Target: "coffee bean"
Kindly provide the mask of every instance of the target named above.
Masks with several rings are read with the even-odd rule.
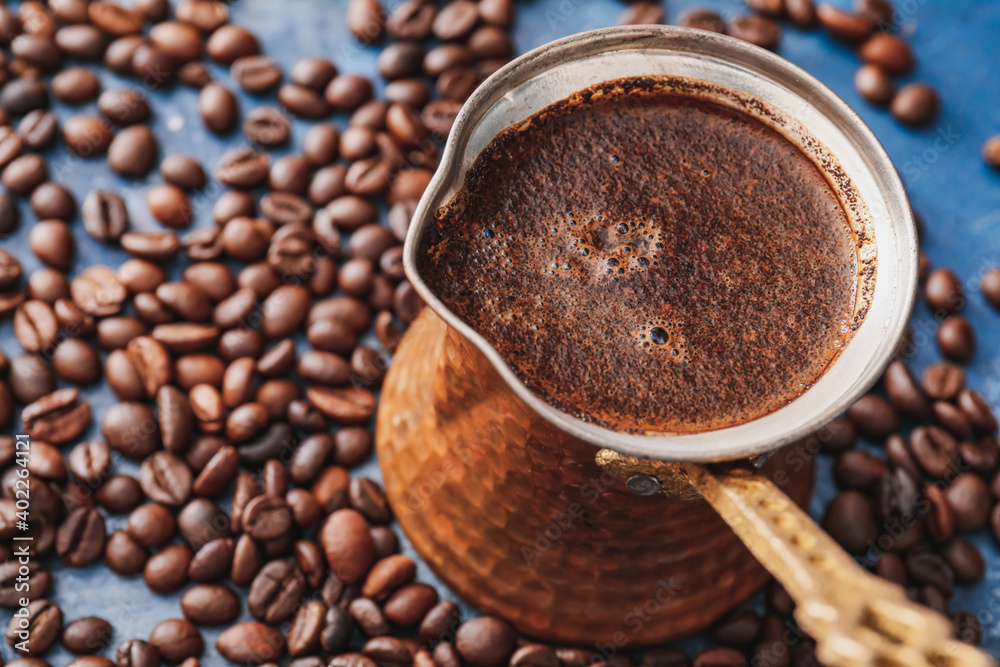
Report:
[[[37,109],[24,116],[18,126],[18,134],[22,139],[25,146],[36,149],[43,149],[51,145],[59,131],[59,121],[54,112]],[[39,214],[39,217],[57,217],[67,220],[68,216],[51,215],[53,216]],[[63,187],[53,183],[50,187]]]
[[[127,458],[140,461],[160,447],[161,441],[158,423],[151,410],[143,404],[135,402],[124,402],[111,405],[104,413],[101,428],[102,434],[110,446]]]
[[[105,521],[100,512],[93,508],[82,507],[71,512],[59,527],[56,537],[56,551],[65,563],[73,567],[83,567],[93,562],[100,557],[103,551],[105,542]]]
[[[935,422],[945,428],[958,439],[965,439],[971,437],[973,429],[971,423],[968,418],[959,408],[952,404],[943,401],[939,401],[934,403],[932,408]]]
[[[155,164],[158,148],[156,139],[149,127],[142,124],[135,124],[122,129],[112,141],[108,149],[108,166],[119,175],[135,178],[140,178],[148,174]]]
[[[122,643],[118,648],[116,656],[117,658],[117,667],[158,667],[160,664],[160,657],[158,649],[154,646],[142,640],[136,639],[129,639]]]
[[[37,560],[31,560],[26,566],[27,572],[23,571],[17,559],[10,559],[0,564],[0,606],[11,609],[20,606],[20,599],[26,597],[33,600],[38,599],[47,593],[52,581],[51,574],[45,566]],[[26,584],[28,590],[18,590]]]
[[[309,387],[306,392],[309,400],[318,410],[338,423],[343,424],[353,424],[363,422],[370,418],[374,415],[375,405],[374,397],[371,392],[363,388],[354,387],[344,388],[320,387]]]
[[[47,90],[42,82],[34,79],[26,78],[19,78],[9,81],[0,91],[0,108],[13,115],[22,116],[33,110],[46,107],[49,102]]]
[[[781,37],[781,28],[777,22],[767,17],[756,14],[744,14],[735,17],[727,23],[727,32],[732,36],[764,48],[773,49],[779,44]]]
[[[420,623],[427,613],[438,601],[438,593],[433,587],[420,583],[415,583],[404,586],[391,595],[384,605],[384,615],[392,623],[400,627],[411,627]]]
[[[398,638],[390,636],[378,636],[370,639],[366,642],[362,650],[363,654],[380,664],[395,665],[407,665],[412,659],[412,654],[406,642]]]
[[[95,26],[87,24],[77,24],[62,26],[54,36],[55,43],[67,56],[81,60],[92,61],[99,60],[103,54],[106,44],[104,34]]]
[[[949,268],[939,268],[930,272],[926,280],[924,290],[926,299],[930,308],[941,316],[953,313],[961,309],[964,305],[966,300],[960,280]]]
[[[935,588],[947,597],[953,595],[954,573],[945,560],[938,555],[927,551],[915,551],[906,556],[905,561],[907,570],[911,578],[921,584],[926,584]]]
[[[371,600],[367,598],[359,598],[352,601],[348,606],[351,616],[363,633],[370,637],[375,637],[388,634],[390,628],[389,623],[379,607]]]
[[[509,663],[511,667],[560,667],[560,661],[554,650],[546,646],[530,643],[524,643],[515,651],[511,658]]]
[[[998,430],[998,423],[990,405],[982,395],[974,389],[966,388],[959,393],[958,400],[958,405],[964,415],[975,429],[981,433],[992,434]]]
[[[143,499],[141,487],[135,478],[127,475],[111,475],[95,492],[95,498],[100,506],[112,514],[126,514],[139,506]]]
[[[386,16],[381,4],[378,0],[349,0],[345,14],[345,23],[355,38],[365,44],[377,43],[384,37]]]
[[[908,73],[914,66],[914,55],[909,44],[896,35],[885,33],[876,33],[867,39],[859,48],[858,52],[863,61],[879,65],[892,74],[896,75]]]
[[[78,105],[96,99],[100,92],[100,82],[96,74],[89,69],[81,67],[71,67],[61,71],[54,76],[51,81],[52,90],[56,97],[69,104]]]
[[[351,479],[349,494],[350,506],[363,514],[371,523],[387,523],[391,520],[391,516],[388,504],[384,494],[378,484],[369,478],[360,477]]]
[[[321,541],[329,566],[344,582],[353,583],[365,575],[372,564],[374,547],[368,528],[367,522],[361,514],[351,509],[339,509],[330,515],[321,532]]]
[[[270,90],[280,83],[283,75],[280,65],[271,58],[260,55],[247,55],[239,58],[232,63],[230,70],[230,74],[244,92],[261,93]]]
[[[242,528],[255,539],[261,541],[271,540],[284,535],[292,526],[292,516],[291,511],[284,499],[277,496],[261,495],[250,501],[243,512],[242,519]]]
[[[64,647],[71,652],[78,654],[90,654],[104,651],[110,644],[113,634],[112,626],[107,620],[94,616],[90,616],[77,619],[67,624],[63,630],[61,640]]]
[[[253,579],[247,601],[248,609],[252,617],[270,624],[279,623],[291,617],[306,591],[306,584],[304,576],[295,564],[287,561],[275,560],[266,564]]]
[[[869,542],[874,542],[878,537],[878,530],[874,520],[872,506],[868,498],[856,491],[844,491],[836,495],[827,505],[822,522],[823,528],[843,547],[851,554],[863,554],[869,547]]]
[[[87,157],[103,154],[108,150],[114,137],[112,130],[107,121],[93,116],[79,115],[69,119],[64,123],[62,131],[64,141],[71,152],[81,157]]]
[[[326,607],[320,602],[313,599],[304,603],[299,609],[288,631],[288,649],[290,656],[299,657],[317,652],[320,648],[320,639],[325,623]]]
[[[143,25],[143,16],[138,12],[110,2],[99,1],[88,4],[88,15],[91,22],[109,34],[120,36],[141,32]]]
[[[150,633],[149,643],[157,648],[163,660],[168,663],[173,664],[179,663],[187,658],[196,657],[204,651],[204,642],[198,629],[188,621],[181,619],[167,619],[156,624]]]
[[[231,130],[236,124],[238,116],[238,103],[236,98],[230,90],[221,84],[212,82],[205,85],[200,92],[198,102],[199,113],[206,127],[215,134],[223,134]]]
[[[130,576],[142,572],[149,557],[148,553],[138,541],[130,533],[121,530],[113,532],[109,537],[104,552],[105,562],[112,571],[123,576]]]
[[[151,116],[151,109],[147,98],[140,90],[133,88],[123,88],[104,91],[98,98],[97,107],[100,113],[111,122],[120,125],[129,125],[147,122]]]
[[[27,616],[20,619],[16,616],[12,617],[7,630],[7,641],[17,652],[30,654],[43,653],[56,642],[62,629],[63,617],[61,607],[49,600],[34,600],[28,604],[26,608]],[[20,631],[26,632],[27,637],[19,636]]]
[[[14,313],[13,326],[14,334],[22,348],[29,352],[47,352],[55,345],[59,332],[59,326],[54,313],[49,305],[41,301],[35,300],[29,300],[18,306]]]
[[[17,157],[4,168],[0,179],[5,187],[23,196],[29,195],[34,189],[48,179],[48,169],[46,161],[42,156],[35,154],[25,154]]]
[[[32,438],[55,444],[61,444],[74,439],[89,425],[91,417],[90,403],[86,400],[79,400],[79,392],[75,389],[68,388],[57,390],[38,399],[24,408],[21,414],[23,428]]]
[[[889,104],[896,92],[894,83],[890,75],[879,65],[872,63],[866,63],[857,70],[854,81],[858,92],[866,101],[879,106],[885,106]]]
[[[890,434],[899,430],[900,425],[898,416],[892,406],[882,398],[874,394],[867,394],[853,404],[847,411],[847,415],[863,434],[875,440],[883,440]]]
[[[248,664],[254,662],[279,659],[284,654],[285,638],[280,632],[262,623],[254,622],[244,622],[229,627],[220,634],[215,645],[218,652],[226,659],[235,663]]]
[[[941,554],[954,572],[956,581],[961,584],[973,584],[981,581],[985,573],[986,567],[985,559],[979,550],[973,543],[961,538],[956,538],[942,547]]]
[[[241,609],[241,602],[239,597],[230,587],[219,584],[201,584],[188,589],[181,598],[180,603],[182,612],[189,621],[202,626],[213,626],[224,625],[232,622],[239,616]]]
[[[841,487],[864,490],[870,488],[881,476],[885,471],[885,466],[882,460],[862,450],[848,450],[839,455],[834,463],[833,470],[834,478]]]
[[[818,4],[816,10],[818,21],[830,34],[839,39],[851,42],[858,42],[869,36],[874,29],[875,23],[869,16],[859,13],[853,14],[827,2]]]
[[[184,462],[168,452],[155,452],[143,461],[140,470],[140,483],[145,494],[153,501],[169,506],[180,506],[187,500],[191,491],[192,478],[190,470]]]
[[[396,554],[384,558],[375,563],[370,570],[362,588],[362,595],[377,600],[384,600],[394,591],[412,580],[416,571],[416,565],[413,560],[405,556]]]
[[[36,223],[32,228],[29,235],[29,246],[34,254],[47,265],[59,271],[67,271],[73,259],[75,244],[72,234],[67,224],[60,220],[43,220]]]
[[[618,25],[629,25],[662,24],[665,20],[665,13],[662,7],[658,4],[650,2],[640,1],[628,5],[620,15],[617,21]]]
[[[111,451],[105,443],[99,440],[89,440],[75,446],[70,452],[68,459],[69,469],[78,480],[96,487],[105,481],[110,475],[112,468]]]
[[[455,638],[455,646],[463,659],[476,667],[493,667],[505,664],[516,648],[516,638],[512,629],[506,622],[494,617],[482,616],[464,622],[458,629]]]
[[[359,75],[351,74],[339,74],[332,79],[324,91],[324,98],[328,105],[336,110],[353,110],[370,100],[373,94],[373,85],[369,80]],[[0,104],[2,104],[2,97],[0,97]]]
[[[902,87],[893,98],[890,108],[891,113],[896,120],[906,125],[913,126],[919,126],[927,124],[937,116],[940,106],[940,101],[937,91],[926,83],[911,83]]]
[[[891,26],[894,22],[894,9],[891,0],[855,0],[854,5],[855,12],[868,16],[879,25],[883,29]]]
[[[944,356],[953,361],[962,363],[970,361],[975,354],[976,344],[976,339],[974,331],[970,322],[960,315],[949,315],[938,327],[935,338],[939,349]]]
[[[216,179],[226,185],[241,188],[252,188],[266,180],[270,162],[269,157],[248,147],[244,147],[231,150],[224,154],[220,159],[216,167],[215,174]]]
[[[260,45],[255,35],[243,27],[234,25],[222,25],[212,33],[206,45],[206,50],[210,58],[216,62],[225,65],[230,65],[238,58],[259,53]]]
[[[195,554],[188,567],[188,576],[192,581],[201,582],[209,582],[220,578],[230,571],[235,550],[235,543],[231,537],[218,537],[204,544]]]
[[[990,493],[988,488],[979,476],[973,473],[962,473],[945,490],[945,494],[955,513],[955,522],[957,530],[964,532],[971,532],[984,527],[989,519],[990,505]]]

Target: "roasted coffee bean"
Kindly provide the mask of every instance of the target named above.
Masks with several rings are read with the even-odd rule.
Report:
[[[529,643],[524,643],[515,651],[511,658],[509,663],[511,667],[559,667],[560,661],[553,649],[539,644]]]
[[[251,188],[257,186],[266,179],[270,163],[269,157],[248,147],[244,147],[231,150],[224,154],[220,159],[215,171],[215,178],[226,185],[241,188]]]
[[[923,471],[929,476],[935,479],[943,479],[956,467],[958,452],[957,444],[953,436],[942,428],[935,426],[915,428],[910,437],[910,450],[914,458]]]
[[[376,603],[367,598],[359,598],[352,601],[348,606],[351,616],[363,633],[370,637],[375,637],[388,634],[390,627],[388,621]]]
[[[209,582],[220,578],[229,572],[232,565],[235,548],[235,541],[229,537],[220,537],[207,542],[196,552],[188,567],[188,576],[192,581],[201,582]]]
[[[49,352],[56,342],[59,332],[59,324],[51,307],[42,301],[34,300],[29,300],[18,306],[14,313],[13,326],[14,334],[22,348],[29,352]]]
[[[345,14],[345,23],[355,38],[365,44],[376,43],[384,37],[386,16],[381,4],[378,0],[349,0]]]
[[[417,625],[438,601],[438,593],[433,587],[420,583],[415,583],[404,586],[391,595],[385,604],[383,610],[386,618],[392,623],[400,627],[411,627]]]
[[[256,497],[247,504],[242,515],[242,528],[255,539],[261,541],[276,539],[290,530],[292,523],[292,515],[291,510],[283,498],[269,495],[262,495]]]
[[[39,599],[47,593],[52,581],[51,574],[45,566],[37,560],[30,560],[26,566],[27,572],[23,571],[17,559],[10,559],[0,564],[0,606],[11,609],[21,606],[20,598],[26,597],[33,600]],[[18,590],[18,583],[27,585],[27,590]]]
[[[965,439],[971,437],[972,433],[972,425],[967,416],[956,406],[950,403],[942,401],[938,401],[933,404],[932,409],[935,422],[943,427],[959,439]]]
[[[264,566],[254,578],[249,591],[247,602],[249,612],[254,618],[272,624],[279,623],[291,617],[306,591],[306,584],[304,576],[295,564],[287,561],[275,560]]]
[[[102,435],[111,447],[126,457],[135,460],[141,460],[153,453],[161,444],[158,422],[150,409],[143,404],[135,402],[124,402],[111,405],[105,412],[101,424]]]
[[[382,490],[377,483],[368,478],[358,477],[351,480],[349,492],[349,498],[350,506],[363,514],[371,523],[388,523],[391,519],[388,503]]]
[[[180,603],[182,612],[189,621],[202,626],[213,626],[224,625],[232,622],[239,616],[241,608],[241,601],[238,595],[229,587],[221,584],[201,584],[188,589],[181,598]]]
[[[372,449],[372,440],[371,433],[365,427],[348,427],[339,429],[334,437],[334,461],[343,466],[352,467],[367,459]]]
[[[964,307],[966,299],[960,280],[949,268],[938,268],[930,272],[925,282],[924,294],[929,307],[934,311],[942,315],[954,313]]]
[[[127,475],[112,475],[96,490],[94,496],[99,505],[112,514],[126,514],[139,506],[143,500],[141,487],[135,478]]]
[[[396,589],[412,580],[416,571],[416,565],[413,560],[405,556],[395,554],[384,558],[375,563],[368,574],[361,591],[364,596],[377,600],[384,600]]]
[[[150,633],[149,643],[157,648],[163,660],[171,664],[176,664],[188,658],[196,657],[204,651],[204,642],[198,629],[188,621],[181,619],[167,619],[156,624]]]
[[[287,142],[291,134],[291,125],[283,113],[274,107],[260,106],[250,111],[243,122],[243,135],[252,142],[265,146],[279,146]]]
[[[75,248],[75,243],[68,225],[60,220],[43,220],[36,223],[32,228],[29,234],[29,246],[34,254],[45,264],[59,271],[66,272],[72,261]]]
[[[989,518],[990,504],[990,496],[989,489],[979,476],[973,473],[962,473],[945,490],[945,494],[955,513],[956,528],[962,532],[972,532],[985,526]]]
[[[91,191],[84,200],[81,212],[84,228],[93,239],[102,242],[117,240],[126,232],[129,226],[129,215],[124,201],[117,193],[110,191]]]
[[[51,80],[52,91],[61,101],[71,104],[82,104],[97,98],[100,92],[100,81],[94,72],[89,69],[81,67],[71,67],[58,72]]]
[[[215,134],[222,134],[228,132],[235,127],[238,117],[238,102],[234,94],[227,88],[221,84],[212,82],[204,86],[200,92],[198,102],[199,113],[206,127]]]
[[[954,583],[954,573],[944,559],[939,555],[925,551],[915,551],[907,555],[905,559],[906,567],[910,577],[918,583],[932,586],[947,597],[952,596]]]
[[[169,452],[155,452],[143,461],[140,470],[140,483],[145,494],[153,501],[169,506],[181,506],[190,495],[192,482],[191,471],[184,462]]]
[[[855,86],[859,94],[870,103],[882,106],[888,105],[894,97],[896,91],[895,86],[890,74],[878,64],[866,63],[859,68],[855,75]]]
[[[48,178],[48,169],[46,161],[42,156],[35,154],[25,154],[16,158],[5,167],[0,178],[5,187],[21,195],[27,196],[38,186],[45,182]]]
[[[136,508],[128,517],[128,532],[140,545],[148,547],[155,547],[160,546],[169,540],[173,534],[176,526],[176,522],[171,512],[161,505],[155,504],[147,504]]]
[[[412,659],[412,654],[407,642],[395,637],[383,635],[369,639],[361,650],[368,657],[380,664],[399,665],[408,664]]]
[[[152,556],[146,561],[143,572],[146,585],[155,592],[163,594],[179,590],[188,581],[187,572],[192,559],[192,551],[185,545],[174,544],[167,546]]]
[[[839,39],[851,42],[858,42],[869,36],[874,29],[876,23],[868,16],[861,13],[853,14],[827,2],[822,2],[816,8],[818,21],[830,34]]]
[[[872,505],[867,497],[855,491],[843,491],[835,496],[827,505],[822,522],[823,528],[842,546],[851,554],[861,554],[869,548],[869,541],[874,542],[878,537],[878,530],[874,520]]]
[[[147,99],[141,90],[132,88],[106,90],[98,97],[97,108],[102,115],[113,123],[120,125],[129,125],[147,122],[151,116],[151,108]]]
[[[161,162],[159,168],[160,173],[167,182],[185,190],[199,190],[207,184],[207,177],[200,163],[191,156],[176,153],[166,156]]]
[[[43,653],[56,642],[62,629],[63,617],[61,607],[49,600],[34,600],[28,604],[25,610],[27,615],[20,619],[16,616],[12,617],[7,630],[7,641],[17,652],[30,654]],[[28,637],[19,635],[23,631]]]
[[[374,396],[367,389],[356,387],[341,388],[325,387],[309,387],[306,392],[308,399],[316,408],[339,424],[354,424],[363,422],[374,416],[375,404]]]
[[[463,659],[476,667],[494,667],[506,664],[516,647],[516,638],[513,630],[506,622],[494,617],[482,616],[464,622],[458,629],[455,638],[455,646]]]
[[[46,107],[49,102],[47,90],[42,82],[34,79],[26,78],[16,78],[5,84],[0,92],[0,108],[11,114],[19,116],[26,114],[33,110]]]
[[[299,657],[317,652],[320,647],[320,639],[325,623],[326,608],[323,603],[315,600],[311,600],[304,603],[298,610],[288,632],[288,652],[293,657]]]
[[[284,654],[285,639],[281,632],[258,622],[244,622],[229,627],[221,633],[216,641],[216,650],[226,659],[234,663],[247,664],[255,662],[279,659]]]
[[[66,564],[72,567],[82,567],[90,564],[100,557],[103,551],[105,542],[105,521],[100,512],[93,508],[82,507],[71,512],[59,527],[56,537],[56,550],[58,554]]]
[[[936,90],[927,84],[921,83],[911,83],[902,87],[893,98],[890,108],[893,117],[901,123],[911,126],[919,126],[927,124],[938,114],[940,106],[940,99]]]
[[[116,654],[118,667],[157,667],[160,663],[160,657],[158,649],[154,646],[142,640],[136,639],[128,639],[119,646]]]
[[[927,367],[922,376],[922,384],[924,389],[931,398],[937,400],[951,400],[956,398],[961,390],[965,385],[965,371],[957,365],[947,362],[938,362]]]
[[[62,130],[63,138],[69,150],[80,157],[87,157],[103,154],[108,151],[114,137],[112,129],[107,121],[92,116],[80,115],[68,119],[64,124]]]
[[[59,130],[59,121],[54,112],[37,109],[24,116],[19,124],[17,133],[23,141],[24,145],[30,148],[39,149],[47,148],[54,140]],[[45,215],[39,214],[39,217],[56,217],[67,220],[69,216],[51,215]],[[61,185],[50,183],[50,187],[63,188],[63,192],[72,197]]]
[[[259,53],[260,45],[255,35],[245,28],[235,25],[223,25],[213,32],[206,45],[206,51],[211,59],[223,65],[230,65],[238,58]]]
[[[618,18],[618,25],[629,25],[662,24],[666,17],[663,9],[659,4],[655,4],[651,2],[640,1],[627,5]]]
[[[32,438],[55,444],[61,444],[74,439],[89,425],[91,417],[91,409],[89,401],[79,399],[79,392],[75,389],[68,388],[57,390],[38,399],[24,408],[21,414],[23,428]]]
[[[924,420],[930,415],[930,402],[920,385],[904,362],[898,360],[891,363],[885,373],[886,389],[893,407],[900,412],[915,419]]]
[[[961,363],[968,362],[974,356],[976,347],[976,338],[971,323],[965,318],[959,315],[951,315],[939,324],[935,337],[939,349],[944,356],[953,361]]]
[[[833,464],[833,477],[841,487],[864,490],[870,488],[881,476],[885,471],[885,466],[882,460],[862,450],[848,450],[839,455]]]
[[[108,148],[108,163],[111,169],[120,175],[135,178],[141,178],[150,172],[155,163],[158,151],[157,142],[152,132],[148,126],[141,124],[135,124],[122,129],[115,137]]]
[[[80,654],[89,654],[102,652],[110,645],[113,634],[112,626],[107,620],[94,616],[90,616],[77,619],[67,624],[62,632],[61,640],[64,647],[73,653]]]
[[[911,48],[907,42],[895,35],[887,33],[876,33],[866,40],[859,48],[859,54],[863,61],[879,64],[892,74],[905,74],[913,68],[914,62],[914,56]]]
[[[140,543],[131,533],[119,530],[112,533],[108,538],[104,553],[105,562],[112,571],[123,576],[130,576],[142,572],[148,559],[149,555]]]
[[[449,600],[445,600],[438,603],[428,610],[421,621],[418,632],[420,640],[426,644],[431,644],[441,641],[446,637],[454,635],[461,621],[461,613],[457,604]]]
[[[280,65],[271,58],[260,55],[247,55],[239,58],[232,63],[230,73],[242,90],[254,93],[260,93],[270,90],[279,84],[283,75]]]
[[[981,433],[992,434],[998,430],[998,422],[989,404],[983,396],[974,389],[966,388],[959,393],[958,400],[958,405],[964,415],[975,429]]]
[[[981,581],[985,573],[986,567],[985,559],[977,547],[970,542],[961,538],[956,538],[941,548],[940,553],[955,573],[955,580],[961,584],[973,584]]]
[[[440,641],[434,648],[433,659],[436,664],[445,667],[460,667],[461,663],[461,659],[458,652],[452,644],[446,641]]]
[[[353,509],[339,509],[332,514],[323,526],[321,533],[321,541],[329,566],[342,580],[349,584],[363,577],[373,562],[374,547],[367,523],[363,516]]]
[[[112,468],[111,450],[102,440],[91,440],[76,445],[70,452],[68,458],[68,466],[73,475],[82,482],[96,487],[105,481],[110,475]]]
[[[758,14],[744,14],[733,18],[727,25],[727,32],[732,36],[764,48],[773,49],[779,44],[781,37],[781,29],[779,24],[772,19]]]
[[[892,406],[883,399],[873,394],[866,394],[847,410],[847,415],[857,426],[862,433],[873,439],[882,440],[899,429],[899,418]]]

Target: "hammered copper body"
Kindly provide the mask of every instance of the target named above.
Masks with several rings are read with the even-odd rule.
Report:
[[[381,399],[392,410],[381,410],[378,423],[379,459],[383,469],[385,487],[400,524],[426,562],[451,589],[485,611],[503,616],[528,635],[576,645],[657,643],[700,630],[760,588],[770,577],[713,509],[699,496],[682,502],[672,495],[637,496],[595,462],[595,447],[555,429],[512,393],[483,354],[425,307],[397,351]],[[811,466],[794,476],[784,490],[801,504],[808,500],[813,478]],[[774,456],[763,471],[770,475],[780,469],[791,472],[784,456]]]

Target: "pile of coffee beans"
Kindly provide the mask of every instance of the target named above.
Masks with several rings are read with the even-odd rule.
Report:
[[[890,0],[856,0],[853,13],[828,2],[815,3],[811,0],[745,0],[751,12],[726,19],[717,11],[708,7],[697,7],[686,10],[679,15],[677,22],[682,26],[726,34],[768,49],[777,49],[782,37],[782,17],[798,29],[807,30],[820,27],[837,40],[854,48],[862,63],[855,76],[855,85],[862,98],[876,106],[887,107],[898,122],[910,126],[922,126],[932,121],[938,115],[940,104],[939,96],[933,87],[921,82],[908,83],[897,90],[893,77],[907,75],[914,68],[915,58],[911,47],[898,33],[900,22]],[[660,24],[667,20],[661,4],[648,0],[640,0],[627,6],[619,20],[621,25]],[[1000,155],[1000,146],[987,154]]]
[[[813,643],[793,625],[791,600],[776,583],[768,590],[766,614],[740,610],[711,630],[716,645],[691,658],[671,646],[607,658],[584,649],[547,647],[518,638],[508,624],[491,616],[462,620],[457,606],[415,579],[416,563],[402,555],[380,485],[349,471],[370,458],[377,389],[401,335],[422,305],[401,269],[401,245],[414,207],[436,166],[437,152],[462,103],[482,80],[512,57],[513,0],[404,0],[387,13],[378,0],[350,0],[345,20],[362,44],[379,44],[378,73],[388,82],[380,99],[373,83],[320,56],[304,57],[286,74],[249,29],[230,23],[228,4],[214,0],[138,0],[130,7],[97,0],[51,0],[0,7],[0,236],[30,223],[30,249],[44,266],[26,276],[18,257],[0,249],[0,317],[10,318],[21,353],[0,358],[0,426],[31,434],[29,655],[7,665],[43,667],[45,650],[58,643],[76,656],[73,667],[196,665],[206,647],[199,627],[224,627],[214,648],[233,664],[290,664],[296,667],[459,667],[611,665],[615,667],[815,666]],[[954,588],[983,578],[980,552],[960,535],[990,523],[999,534],[996,422],[980,394],[965,386],[962,367],[943,361],[917,381],[900,360],[886,374],[885,399],[871,394],[815,437],[831,456],[842,492],[829,504],[823,524],[856,555],[878,546],[871,569],[910,588],[914,598],[943,611]],[[154,594],[182,591],[177,618],[160,619],[146,638],[122,637],[100,617],[67,618],[51,599],[53,558],[75,568],[99,562],[121,577],[140,577]],[[727,23],[710,11],[688,12],[681,21],[774,47],[781,35],[773,17],[784,14],[798,26],[818,21],[835,35],[858,43],[866,61],[891,73],[908,50],[873,33],[882,13],[834,14],[805,0],[750,3],[756,12]],[[161,154],[150,120],[157,111],[143,91],[177,85],[198,89],[200,121],[213,134],[243,133],[243,144],[207,167],[186,154]],[[163,182],[146,188],[146,203],[159,231],[133,231],[126,201],[115,191],[96,189],[77,202],[39,153],[59,141],[74,157],[103,160],[122,178],[141,179],[157,170]],[[16,443],[0,436],[0,607],[17,607],[19,564],[12,556],[18,521]],[[927,302],[944,313],[937,339],[946,358],[960,363],[973,355],[975,335],[958,312],[965,298],[952,274],[938,270],[925,277]],[[77,243],[120,245],[131,257],[119,267],[87,266],[70,273]],[[272,160],[269,149],[289,145],[291,117],[313,122],[297,153]],[[78,388],[104,383],[119,401],[97,413]],[[47,107],[53,97],[71,106],[95,100],[98,112],[60,120]],[[135,78],[135,87],[102,90],[95,66]],[[663,21],[662,8],[638,2],[627,10],[629,23]],[[959,638],[979,641],[975,617],[955,613]],[[983,277],[983,295],[1000,306],[1000,269]],[[208,196],[214,225],[184,233]],[[886,445],[884,455],[855,447],[858,433]],[[233,87],[261,96],[257,106],[242,110]],[[227,80],[215,80],[205,60],[230,68]],[[122,458],[139,464],[137,477],[115,467]],[[17,199],[25,198],[35,219],[22,222]],[[128,517],[123,529],[108,532],[108,516]],[[245,607],[254,621],[234,623]],[[83,437],[93,421],[102,436]]]

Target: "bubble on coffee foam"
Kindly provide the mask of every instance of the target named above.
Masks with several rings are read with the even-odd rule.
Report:
[[[637,327],[635,338],[638,347],[644,351],[664,356],[671,361],[687,365],[695,359],[695,349],[691,346],[684,333],[684,328],[681,322],[655,318],[647,320]]]

